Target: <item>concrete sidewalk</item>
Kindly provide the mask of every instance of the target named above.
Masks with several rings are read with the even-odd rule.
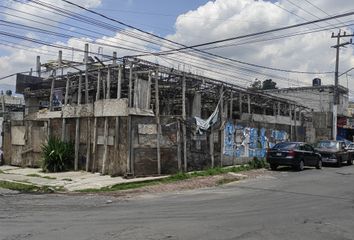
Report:
[[[150,177],[127,179],[120,177],[113,177],[96,173],[91,173],[82,171],[72,172],[50,173],[43,173],[41,168],[23,168],[11,166],[0,166],[0,181],[4,181],[24,183],[32,184],[38,186],[46,186],[60,189],[62,188],[66,191],[76,191],[86,189],[99,189],[103,187],[107,187],[122,183],[137,182],[158,179],[163,178],[167,176]]]

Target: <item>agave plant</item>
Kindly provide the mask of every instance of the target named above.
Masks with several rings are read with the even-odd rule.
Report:
[[[42,167],[43,171],[48,172],[60,172],[72,169],[74,158],[74,144],[71,142],[65,142],[55,137],[51,137],[46,143],[42,145],[42,158],[43,156]]]

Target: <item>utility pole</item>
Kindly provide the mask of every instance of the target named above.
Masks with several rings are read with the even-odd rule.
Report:
[[[353,37],[354,35],[354,34],[346,34],[346,32],[341,33],[341,30],[339,30],[337,35],[332,34],[331,38],[336,38],[337,40],[337,44],[333,46],[332,47],[336,49],[336,54],[335,75],[335,79],[333,97],[333,110],[332,131],[332,136],[333,140],[336,140],[337,134],[337,106],[339,103],[339,94],[338,90],[339,80],[339,52],[341,47],[352,44],[352,40],[351,38],[349,42],[341,43],[341,38],[349,37]]]

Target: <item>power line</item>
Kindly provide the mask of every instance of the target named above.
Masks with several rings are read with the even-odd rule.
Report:
[[[199,47],[228,41],[254,36],[275,32],[311,24],[324,21],[330,19],[336,18],[353,15],[354,12],[338,15],[334,16],[330,18],[317,20],[298,24],[292,25],[286,27],[278,28],[274,29],[246,35],[215,41],[207,43],[199,44],[191,46],[187,46],[168,39],[163,38],[154,34],[147,32],[130,25],[124,23],[115,19],[106,16],[102,14],[66,0],[61,0],[70,4],[97,15],[109,20],[131,28],[136,30],[153,36],[184,47],[178,49],[157,53],[162,54],[170,53],[187,49],[191,49],[206,54],[216,57],[221,58],[225,60],[237,62],[243,64],[249,65],[254,67],[258,67],[276,71],[282,71],[294,73],[306,73],[301,71],[295,71],[268,67],[263,66],[255,64],[248,63],[241,61],[224,57],[197,49],[195,48]],[[307,72],[307,74],[317,74],[319,73]],[[156,55],[155,53],[152,55]]]
[[[18,28],[30,29],[35,32],[42,33],[58,37],[70,39],[68,38],[74,38],[78,41],[84,42],[88,42],[86,41],[81,39],[76,36],[62,33],[55,32],[53,31],[45,30],[38,28],[30,26],[25,25],[23,24],[13,23],[3,20],[0,19],[0,22],[3,22],[9,25],[2,24],[8,26],[14,25]],[[148,53],[150,53],[146,51],[140,50],[136,48],[120,47],[122,46],[108,44],[103,42],[99,43],[91,42],[91,44],[106,46],[135,52]]]
[[[223,57],[214,54],[214,55],[210,53],[202,52],[210,55],[211,55],[215,57],[216,57],[216,56],[221,58]],[[317,72],[306,72],[307,74],[320,74]],[[250,66],[257,67],[264,67],[262,66],[253,64]],[[293,71],[290,70],[290,72],[297,73],[305,73],[305,72],[301,72]],[[238,61],[234,61],[238,63],[247,64],[244,62]],[[271,68],[267,68],[270,70],[278,70],[280,69]],[[229,60],[231,59],[224,58],[224,60]],[[33,1],[36,2],[41,2],[39,1]],[[91,11],[93,10],[89,10],[87,11]],[[78,4],[73,4],[76,5]],[[156,54],[151,54],[154,55]],[[142,55],[137,55],[140,56]],[[68,2],[67,0],[66,2]],[[154,34],[153,36],[155,36]],[[178,44],[177,42],[176,44]]]
[[[249,70],[248,69],[248,71],[249,71]]]
[[[322,27],[310,29],[307,31],[301,31],[290,34],[288,34],[280,35],[269,38],[262,39],[245,42],[241,42],[232,44],[227,44],[210,47],[206,48],[202,48],[201,50],[209,50],[227,47],[238,46],[249,44],[262,42],[267,41],[271,41],[286,38],[303,35],[321,32],[324,31],[331,30],[335,29],[339,27],[349,27],[354,25],[354,20],[352,20],[350,21],[344,22],[342,23],[346,25],[339,25],[331,27],[325,28]],[[334,73],[332,72],[327,72],[330,73]],[[352,24],[347,24],[350,23]]]
[[[318,74],[317,72],[316,74]]]
[[[310,15],[318,19],[319,19],[321,18],[311,12],[294,3],[290,0],[285,0],[287,1],[294,6],[305,12]],[[332,15],[330,15],[326,13],[326,15],[330,17]],[[333,26],[333,24],[332,23],[328,23],[328,24]],[[318,9],[315,5],[311,4],[311,5],[316,7]],[[335,20],[339,21],[338,19]]]
[[[328,16],[332,16],[327,12],[325,11],[321,8],[307,0],[304,0],[304,1],[315,8],[323,13]],[[343,23],[341,20],[337,19],[336,20],[337,22],[342,23]]]
[[[187,49],[195,49],[195,48],[214,44],[231,41],[250,37],[261,35],[268,33],[271,33],[299,27],[317,23],[337,18],[347,17],[353,15],[354,15],[354,11],[351,12],[337,15],[330,17],[320,19],[306,22],[287,26],[259,32],[248,34],[238,36],[219,40],[194,45],[169,51],[162,52],[159,54],[167,54],[172,52],[179,51]],[[61,1],[65,1],[67,0],[63,0]]]
[[[29,14],[23,11],[17,10],[10,8],[6,7],[5,8],[20,12],[23,14],[29,15],[32,17],[34,16],[45,20],[48,21],[48,20],[53,22],[62,24],[68,26],[72,28],[76,28],[81,29],[88,32],[94,33],[96,36],[89,34],[76,31],[69,29],[64,28],[43,22],[38,21],[28,18],[4,12],[0,12],[0,13],[11,16],[12,17],[22,19],[46,26],[63,30],[67,32],[71,32],[80,34],[86,37],[93,38],[97,38],[98,36],[97,32],[94,31],[69,24],[63,23],[33,14]],[[129,40],[125,40],[125,42],[139,45],[138,44],[130,41]],[[128,48],[129,46],[124,44],[120,44],[120,46],[125,46]],[[118,38],[114,37],[111,38],[119,40]],[[113,41],[105,40],[108,42],[112,42],[113,44]],[[26,27],[30,27],[34,28],[32,26],[28,26]],[[118,46],[116,46],[116,48],[121,48]],[[0,5],[0,7],[5,7],[1,5]]]

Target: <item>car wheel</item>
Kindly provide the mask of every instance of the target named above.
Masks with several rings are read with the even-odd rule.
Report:
[[[322,160],[319,158],[316,165],[316,169],[322,169]]]
[[[298,171],[303,171],[304,169],[304,162],[305,161],[301,160],[298,165],[297,168]]]
[[[337,158],[337,167],[341,167],[342,165],[342,159],[341,158]]]
[[[276,164],[270,164],[270,166],[271,170],[275,171],[277,169],[278,165]]]

